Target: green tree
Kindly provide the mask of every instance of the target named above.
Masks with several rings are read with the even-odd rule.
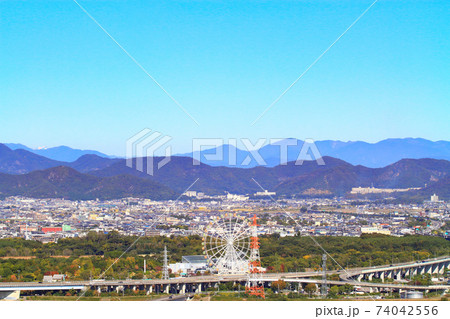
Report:
[[[317,288],[315,284],[311,283],[307,284],[305,288],[305,292],[311,297],[311,295],[317,291]]]
[[[344,294],[348,294],[354,290],[353,286],[349,284],[346,284],[339,287],[339,289],[340,293]]]
[[[332,298],[336,298],[339,294],[339,287],[335,285],[336,286],[332,286],[329,291],[328,296],[328,297]]]

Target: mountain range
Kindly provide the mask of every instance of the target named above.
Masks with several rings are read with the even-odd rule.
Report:
[[[21,196],[39,198],[63,198],[75,200],[102,199],[110,199],[130,197],[136,197],[149,198],[155,200],[161,200],[174,198],[177,194],[168,187],[155,182],[134,177],[129,175],[123,176],[116,176],[105,178],[96,177],[91,175],[79,173],[74,169],[63,166],[59,166],[48,169],[35,171],[27,174],[19,175],[12,175],[0,173],[0,194],[2,197],[11,196]]]
[[[371,168],[360,165],[353,165],[343,160],[327,156],[322,157],[325,165],[320,165],[315,161],[305,161],[300,165],[293,161],[272,167],[258,166],[251,168],[242,168],[218,166],[212,166],[196,161],[189,157],[173,156],[167,164],[150,175],[145,173],[148,162],[153,162],[155,168],[162,158],[158,157],[143,159],[143,172],[136,170],[136,159],[132,160],[132,167],[127,166],[126,160],[105,158],[94,155],[85,155],[72,162],[55,161],[22,149],[13,150],[0,143],[0,196],[20,195],[34,197],[61,197],[71,199],[102,199],[134,196],[155,199],[165,199],[174,198],[185,191],[187,187],[197,180],[191,189],[213,195],[226,193],[249,194],[261,191],[261,187],[281,195],[312,196],[347,196],[352,187],[406,188],[417,187],[422,189],[408,192],[408,196],[421,200],[436,192],[443,199],[450,198],[450,161],[435,159],[404,159],[381,168]]]
[[[346,141],[330,140],[316,141],[315,144],[321,156],[328,156],[338,158],[354,165],[361,165],[372,168],[381,168],[406,158],[416,159],[429,158],[450,160],[450,141],[439,141],[435,142],[420,138],[404,138],[402,139],[386,139],[373,144],[361,141]],[[206,149],[200,151],[174,155],[196,158],[202,162],[211,166],[218,166],[251,168],[259,165],[248,150],[244,150],[228,144],[217,147]],[[294,138],[289,138],[270,143],[262,147],[258,151],[265,163],[263,166],[273,167],[289,161],[296,161],[305,142]],[[50,159],[61,162],[74,162],[84,155],[96,155],[100,157],[113,159],[118,157],[110,156],[94,150],[85,150],[75,149],[65,146],[61,146],[49,148],[32,149],[22,144],[6,143],[7,147],[13,150],[25,150]],[[222,151],[224,155],[222,160],[208,160],[208,154],[215,154]],[[279,149],[283,145],[287,145],[287,159],[284,160]],[[236,154],[236,164],[229,160],[230,155]],[[309,158],[300,155],[300,160]],[[248,158],[248,163],[244,162]]]
[[[249,194],[262,190],[258,183],[265,189],[286,195],[343,195],[349,192],[353,187],[404,188],[426,188],[450,174],[450,161],[430,159],[404,159],[383,168],[369,168],[359,165],[355,166],[339,159],[331,157],[322,157],[326,165],[319,165],[314,161],[304,161],[302,165],[298,165],[294,162],[289,162],[285,165],[280,165],[273,167],[236,168],[224,167],[215,167],[200,163],[193,165],[193,159],[186,157],[173,157],[169,163],[158,170],[152,176],[145,173],[146,167],[146,160],[144,160],[144,172],[138,171],[132,167],[126,166],[125,160],[121,160],[103,169],[91,172],[90,174],[101,177],[109,177],[119,175],[132,175],[139,178],[152,180],[168,186],[178,192],[181,192],[198,177],[199,179],[191,190],[201,191],[210,194],[223,194],[227,192],[241,194]],[[154,167],[162,158],[153,158]]]
[[[71,162],[75,161],[82,156],[87,155],[96,155],[100,157],[107,158],[115,158],[117,157],[107,155],[103,153],[93,150],[86,150],[74,149],[70,147],[66,146],[62,146],[47,148],[32,149],[22,144],[16,143],[5,143],[5,145],[12,150],[17,150],[22,149],[44,157],[58,161],[65,162]]]
[[[98,170],[106,167],[119,160],[119,159],[106,158],[98,156],[99,155],[89,154],[83,155],[74,161],[70,162],[59,161],[45,157],[23,149],[19,149],[13,150],[4,144],[0,144],[0,172],[11,174],[25,174],[36,170],[40,170],[60,166],[65,166],[73,168],[81,172],[86,172]]]
[[[338,158],[354,165],[361,165],[372,168],[381,168],[405,158],[417,159],[424,158],[429,158],[450,160],[450,142],[446,141],[437,141],[435,142],[419,138],[405,138],[403,139],[386,139],[376,143],[370,143],[359,141],[352,141],[346,142],[329,140],[317,141],[314,143],[321,156],[328,156]],[[192,157],[198,159],[203,163],[213,166],[232,166],[236,167],[249,168],[262,165],[255,160],[250,151],[237,148],[232,145],[226,144],[221,146],[179,155],[183,156]],[[305,142],[301,140],[291,138],[282,140],[265,145],[258,150],[259,154],[264,161],[264,166],[273,167],[291,161],[310,159],[311,152],[307,153],[309,155],[302,155],[301,150]],[[209,160],[208,155],[223,153],[223,160]],[[282,158],[280,148],[284,144],[287,148],[286,161]],[[230,165],[229,154],[236,157],[236,165]],[[250,160],[247,164],[246,159]]]

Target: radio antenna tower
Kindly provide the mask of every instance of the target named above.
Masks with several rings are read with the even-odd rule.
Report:
[[[264,287],[262,283],[262,273],[259,249],[260,247],[259,239],[257,233],[257,218],[255,214],[252,218],[251,230],[250,245],[249,270],[248,282],[246,288],[246,292],[250,295],[259,296],[265,299]]]
[[[168,262],[167,252],[167,248],[165,245],[164,250],[163,268],[162,273],[162,279],[167,280],[169,279]]]
[[[327,255],[325,254],[323,254],[322,259],[322,279],[321,294],[324,299],[327,295],[328,290],[327,285],[327,278],[326,269],[327,271],[326,265]]]

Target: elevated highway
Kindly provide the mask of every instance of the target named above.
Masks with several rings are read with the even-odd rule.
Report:
[[[366,280],[370,281],[374,278],[380,279],[383,283],[386,278],[397,280],[407,279],[416,275],[431,274],[444,274],[445,270],[450,268],[450,256],[442,256],[442,257],[419,261],[405,263],[401,263],[383,266],[360,268],[354,268],[340,273],[341,280],[346,281],[359,281]]]
[[[114,280],[68,281],[47,283],[35,282],[0,282],[0,299],[16,299],[21,291],[42,291],[79,290],[94,290],[100,292],[105,292],[129,290],[144,290],[147,294],[154,293],[180,294],[199,293],[209,288],[215,288],[221,283],[231,282],[245,284],[247,280],[247,274],[239,275],[219,275],[184,277],[179,277],[166,280],[159,279],[155,280]],[[326,272],[330,274],[339,274],[340,281],[327,281],[329,285],[342,285],[349,284],[355,286],[366,287],[372,290],[380,291],[384,289],[397,290],[449,290],[449,285],[418,286],[404,285],[397,283],[385,283],[385,278],[400,279],[417,274],[432,274],[439,273],[443,274],[445,270],[450,268],[450,256],[441,257],[418,262],[402,263],[377,267],[355,268],[347,270],[338,270]],[[289,273],[268,273],[262,275],[262,280],[268,287],[273,281],[282,280],[304,285],[311,283],[318,285],[322,283],[321,279],[314,279],[323,274],[320,272],[291,272]],[[381,278],[381,283],[369,282],[374,278]]]

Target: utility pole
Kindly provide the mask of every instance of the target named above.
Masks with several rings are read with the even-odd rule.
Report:
[[[167,280],[169,279],[168,262],[167,252],[167,248],[165,245],[164,250],[164,255],[163,266],[162,279]]]
[[[321,293],[323,298],[326,298],[327,294],[327,278],[326,269],[327,271],[326,265],[327,255],[325,254],[323,254],[322,259],[322,280]]]

